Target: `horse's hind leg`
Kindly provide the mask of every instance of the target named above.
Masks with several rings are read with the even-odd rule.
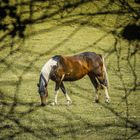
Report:
[[[95,102],[98,103],[99,101],[99,86],[100,86],[95,77],[93,73],[91,73],[90,72],[89,77],[92,83],[95,88],[96,95],[95,96]]]
[[[72,103],[72,102],[66,91],[65,87],[63,83],[64,82],[61,82],[60,87],[66,98],[67,102],[68,105]]]
[[[110,98],[108,94],[108,81],[107,83],[106,79],[104,79],[102,75],[98,75],[96,78],[96,81],[99,82],[101,89],[104,89],[105,95],[105,102],[109,103],[110,99]]]
[[[102,85],[105,91],[105,102],[108,103],[110,102],[110,98],[108,92],[108,90],[106,86]]]

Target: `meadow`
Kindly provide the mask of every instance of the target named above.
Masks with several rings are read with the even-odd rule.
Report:
[[[92,1],[88,0],[82,1],[77,0],[67,1],[49,0],[51,1],[39,1],[31,2],[27,0],[17,2],[13,1],[6,3],[3,1],[1,8],[11,14],[1,18],[0,28],[3,27],[0,32],[0,118],[0,140],[56,140],[118,140],[136,140],[140,139],[140,65],[139,39],[124,39],[121,35],[122,30],[130,23],[139,25],[139,21],[134,21],[135,12],[131,8],[137,11],[140,6],[131,0],[122,8],[122,0],[114,2],[110,0]],[[105,96],[103,90],[101,94],[101,99],[99,103],[94,103],[95,90],[87,76],[78,81],[72,82],[65,82],[65,86],[69,95],[73,102],[70,106],[66,105],[65,97],[61,91],[59,93],[57,106],[51,106],[54,96],[54,82],[50,81],[48,87],[49,95],[47,99],[47,104],[44,108],[40,106],[40,100],[37,85],[41,69],[48,59],[57,54],[66,55],[72,55],[87,51],[91,51],[104,55],[109,79],[109,93],[111,100],[110,104],[105,103]],[[14,16],[10,9],[15,8]],[[5,5],[9,5],[8,9]]]

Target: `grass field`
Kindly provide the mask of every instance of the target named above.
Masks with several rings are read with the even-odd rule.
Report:
[[[118,10],[120,5],[111,4],[107,6],[111,1],[107,0],[103,2],[95,1],[95,3],[89,2],[76,7],[68,16],[65,11],[57,14],[52,13],[58,8],[53,5],[48,12],[51,16],[51,18],[44,18],[42,21],[34,22],[34,24],[27,24],[24,34],[24,39],[17,36],[13,38],[4,31],[0,32],[0,40],[1,38],[0,49],[0,140],[18,140],[52,140],[56,139],[61,140],[126,140],[136,140],[140,139],[140,87],[139,89],[140,77],[140,56],[139,51],[130,57],[139,41],[135,41],[129,42],[114,34],[114,31],[119,32],[132,17],[129,17],[129,14],[106,14],[106,7],[110,10]],[[54,84],[51,80],[48,87],[49,95],[47,100],[48,105],[44,107],[40,107],[40,100],[37,87],[37,83],[39,79],[40,70],[49,58],[57,54],[68,55],[76,54],[85,51],[91,51],[105,55],[105,59],[109,78],[110,89],[109,87],[109,94],[111,98],[111,102],[108,104],[105,103],[105,96],[103,91],[102,91],[100,103],[93,103],[94,99],[95,91],[87,76],[80,80],[75,82],[66,82],[65,85],[69,95],[73,101],[72,105],[68,106],[66,104],[65,98],[60,90],[57,106],[51,106],[54,96]],[[40,12],[36,12],[32,15],[33,21],[45,12],[43,8]],[[27,7],[25,5],[25,12],[21,7],[17,10],[24,12],[22,21],[28,17]],[[38,0],[35,4],[43,7]],[[101,14],[97,13],[100,9]],[[98,14],[96,15],[92,14],[92,12]],[[61,18],[60,19],[60,15],[65,17]]]

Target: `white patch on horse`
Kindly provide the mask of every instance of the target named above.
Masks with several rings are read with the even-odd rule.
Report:
[[[52,69],[52,67],[57,65],[57,61],[51,58],[43,67],[41,71],[41,72],[45,78],[47,82],[49,81],[49,77]]]

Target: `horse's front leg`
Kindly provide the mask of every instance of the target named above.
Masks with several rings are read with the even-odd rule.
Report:
[[[55,88],[54,99],[54,103],[53,101],[52,105],[57,105],[57,99],[59,91],[59,88],[61,84],[64,77],[64,73],[61,77],[61,78],[56,79],[55,83],[56,81]]]
[[[52,105],[57,105],[57,101],[59,90],[59,84],[56,82],[54,95],[54,102],[52,102]]]
[[[57,105],[57,101],[59,90],[55,90],[55,96],[54,101],[55,105]]]
[[[66,98],[67,102],[67,106],[68,105],[72,104],[72,102],[69,96],[68,95],[64,85],[63,82],[62,82],[60,86],[61,89]]]

